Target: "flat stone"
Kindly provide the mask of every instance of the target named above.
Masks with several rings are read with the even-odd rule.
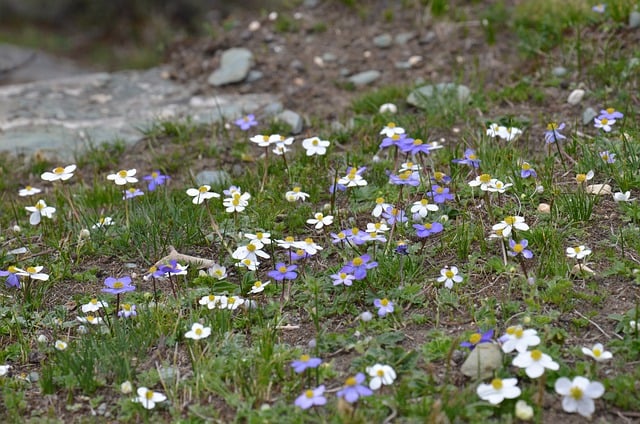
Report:
[[[358,73],[348,78],[348,81],[352,83],[357,86],[362,86],[370,84],[376,80],[381,76],[381,72],[376,70],[370,70]]]
[[[159,120],[180,120],[188,117],[195,123],[209,124],[255,112],[277,101],[276,96],[265,94],[241,95],[224,95],[208,97],[194,96],[198,86],[181,85],[162,77],[166,71],[162,68],[156,68],[146,71],[128,71],[112,73],[96,73],[31,83],[0,86],[0,150],[18,155],[31,155],[38,152],[47,158],[70,162],[89,147],[119,140],[131,145],[144,137],[142,130],[150,128]]]
[[[393,39],[391,35],[387,33],[384,33],[373,38],[373,43],[376,47],[381,48],[388,48],[392,45]]]
[[[91,71],[81,67],[70,60],[59,58],[40,51],[14,46],[13,45],[0,43],[0,85],[14,84],[53,79],[85,74],[91,73]]]
[[[582,117],[582,121],[584,125],[587,125],[593,122],[594,118],[597,117],[598,113],[594,108],[590,107],[587,107],[583,112]]]
[[[263,78],[264,77],[264,73],[258,70],[251,70],[248,74],[246,78],[247,83],[248,82],[254,82]]]
[[[640,27],[640,12],[638,11],[633,11],[630,13],[629,20],[629,28],[634,29]]]
[[[293,134],[298,134],[302,132],[303,126],[303,120],[301,116],[297,113],[293,111],[287,109],[278,114],[276,118],[277,120],[282,121],[289,125]]]
[[[581,102],[585,94],[585,90],[581,89],[574,89],[570,94],[567,99],[567,102],[572,105],[576,105]]]
[[[502,352],[499,346],[493,343],[483,343],[476,345],[462,365],[461,368],[461,372],[466,376],[475,379],[484,379],[492,376],[495,370],[502,366]]]
[[[452,95],[461,103],[468,103],[470,99],[471,93],[469,88],[463,85],[459,85],[454,83],[441,83],[434,85],[426,85],[413,90],[409,95],[406,100],[410,105],[423,109],[429,109],[432,105],[437,105],[448,96]]]
[[[423,36],[418,40],[418,43],[422,45],[429,44],[434,41],[437,37],[436,33],[433,31],[429,31]]]
[[[322,56],[322,60],[325,62],[333,62],[337,60],[337,55],[327,52],[329,53],[324,53]]]
[[[401,32],[396,35],[394,39],[395,43],[399,45],[404,45],[416,37],[416,36],[415,32]]]
[[[283,104],[280,102],[275,102],[268,105],[263,109],[263,113],[268,116],[272,116],[276,115],[284,110]]]
[[[220,63],[220,67],[209,76],[208,83],[214,86],[221,86],[227,84],[240,82],[245,79],[254,63],[253,55],[251,51],[245,48],[232,48],[223,52]]]
[[[195,181],[198,186],[203,185],[208,185],[216,187],[225,186],[231,183],[231,177],[226,171],[222,170],[204,170],[196,174]]]
[[[591,185],[588,185],[585,190],[588,194],[603,195],[612,195],[612,187],[608,184],[595,184]]]

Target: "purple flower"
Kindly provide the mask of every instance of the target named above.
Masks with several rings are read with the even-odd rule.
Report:
[[[408,219],[406,216],[404,211],[396,208],[392,206],[388,206],[382,215],[382,216],[390,226],[397,222],[402,223],[406,222]]]
[[[523,178],[527,178],[531,177],[535,178],[537,177],[537,173],[536,172],[531,166],[528,162],[522,162],[521,167],[521,177]]]
[[[451,177],[446,175],[442,172],[436,171],[431,178],[431,179],[434,183],[441,184],[449,184],[451,181]]]
[[[336,178],[334,183],[329,187],[329,193],[332,194],[337,190],[338,191],[346,191],[347,187],[345,185],[337,183],[340,178]]]
[[[182,275],[187,275],[187,269],[186,271],[187,266],[183,266],[178,263],[177,260],[173,259],[174,260],[170,260],[168,264],[164,264],[159,267],[154,276],[157,276],[156,273],[161,276]]]
[[[353,228],[349,230],[345,230],[344,233],[346,234],[347,238],[348,241],[358,246],[363,244],[367,242],[366,241],[364,237],[367,234],[355,226],[354,228]]]
[[[420,185],[420,180],[419,173],[416,171],[407,170],[407,171],[402,172],[398,175],[390,174],[389,177],[389,182],[393,184],[400,185],[408,185],[416,187]]]
[[[547,130],[544,134],[546,144],[551,144],[557,141],[562,140],[567,138],[563,135],[559,132],[565,128],[565,123],[560,123],[559,126],[556,122],[552,122],[547,125]]]
[[[335,286],[340,285],[351,286],[353,282],[354,279],[355,281],[355,276],[347,272],[344,272],[344,266],[338,273],[330,275],[330,278],[332,278],[334,287]]]
[[[409,153],[413,155],[417,154],[421,152],[429,155],[431,149],[431,145],[425,143],[420,139],[405,139],[399,146],[402,153]]]
[[[124,193],[123,200],[127,200],[136,197],[144,195],[144,192],[137,188],[132,187],[124,191]]]
[[[323,361],[319,358],[304,354],[297,360],[292,361],[290,364],[296,373],[301,373],[308,368],[317,368]]]
[[[343,398],[346,402],[351,403],[355,402],[362,396],[369,396],[373,394],[372,390],[362,384],[365,380],[365,375],[362,373],[358,373],[354,376],[350,377],[346,380],[345,385],[341,390],[336,393],[336,396]]]
[[[320,385],[315,389],[311,390],[307,390],[295,400],[295,405],[303,409],[308,409],[313,406],[320,406],[325,405],[327,401],[323,394],[325,390],[325,385]]]
[[[453,159],[452,162],[458,164],[472,166],[475,168],[479,168],[480,164],[480,161],[477,156],[474,149],[469,148],[465,150],[463,159]]]
[[[234,124],[239,127],[242,131],[246,131],[250,129],[251,127],[259,125],[253,114],[250,114],[242,118],[240,118],[234,121]]]
[[[432,185],[432,191],[426,193],[427,197],[432,197],[434,202],[440,204],[445,202],[448,200],[453,200],[454,196],[448,192],[451,190],[447,187],[443,187],[436,185]]]
[[[419,224],[414,224],[412,228],[416,229],[416,233],[419,238],[423,238],[443,231],[443,225],[437,222],[427,223],[423,225]]]
[[[297,265],[290,265],[288,266],[281,262],[277,263],[274,270],[268,272],[268,276],[272,278],[277,281],[289,280],[293,280],[297,277],[297,273],[294,271],[297,269]]]
[[[348,264],[343,267],[341,271],[342,272],[353,274],[356,280],[361,280],[365,278],[367,274],[367,270],[372,269],[378,266],[378,263],[374,261],[370,263],[371,257],[367,254],[363,255],[355,258]]]
[[[624,116],[621,112],[617,111],[613,108],[608,108],[600,111],[600,115],[598,117],[599,120],[605,119],[612,120],[618,120],[623,118]]]
[[[597,13],[604,13],[606,9],[606,5],[604,3],[601,3],[597,4],[592,7],[592,11],[596,12]]]
[[[381,151],[385,147],[396,146],[400,147],[406,142],[413,142],[414,140],[410,138],[407,138],[406,134],[395,134],[390,137],[387,137],[383,139],[379,147]]]
[[[118,317],[122,317],[127,318],[135,316],[137,316],[136,308],[136,304],[122,304],[121,307],[120,311],[118,311]]]
[[[303,259],[305,259],[312,256],[313,255],[308,254],[304,249],[298,249],[290,252],[290,260],[293,262]]]
[[[6,287],[11,287],[20,288],[20,283],[18,275],[15,274],[19,272],[19,269],[14,266],[9,266],[6,271],[0,271],[0,276],[7,277],[6,282],[5,280]]]
[[[128,276],[119,278],[109,277],[105,279],[104,283],[106,288],[102,289],[102,292],[108,293],[116,295],[127,292],[135,290],[135,286],[131,284],[132,279]]]
[[[616,154],[615,153],[611,153],[608,151],[601,151],[603,152],[599,152],[599,156],[600,156],[602,160],[609,164],[615,163],[615,158]]]
[[[511,250],[508,253],[509,255],[514,257],[520,254],[527,259],[531,259],[533,256],[532,252],[526,248],[528,245],[528,240],[524,239],[520,240],[517,244],[513,239],[509,239],[509,245]]]
[[[466,347],[472,350],[474,349],[476,345],[483,343],[487,343],[492,342],[494,331],[495,330],[491,329],[486,332],[482,333],[479,331],[471,335],[468,340],[461,343],[460,344],[461,347]]]
[[[395,253],[402,255],[407,255],[409,254],[408,249],[408,245],[406,242],[402,241],[397,243],[397,247],[394,250]]]
[[[373,303],[374,303],[374,306],[378,308],[378,315],[383,318],[386,314],[391,313],[394,311],[394,304],[386,298],[381,298],[383,299],[375,299]]]
[[[348,230],[344,230],[337,233],[329,233],[332,238],[332,243],[335,243],[333,244],[344,242],[348,240]]]
[[[148,182],[148,190],[153,191],[160,185],[164,185],[169,177],[163,174],[159,171],[154,171],[149,175],[142,178]]]

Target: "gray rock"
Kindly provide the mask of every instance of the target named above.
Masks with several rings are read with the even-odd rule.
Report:
[[[246,78],[246,82],[254,82],[263,78],[264,74],[264,73],[258,70],[251,70],[248,74]]]
[[[284,108],[282,103],[280,102],[275,102],[268,105],[263,109],[263,113],[268,116],[273,116],[283,111]]]
[[[502,352],[497,344],[489,343],[482,343],[475,346],[461,367],[461,372],[466,376],[476,379],[485,379],[492,375],[494,371],[502,365]]]
[[[303,7],[308,8],[314,8],[318,6],[319,2],[319,0],[304,0],[303,3]]]
[[[561,77],[566,75],[568,71],[567,70],[567,69],[561,66],[557,66],[559,67],[554,67],[551,74],[557,77]]]
[[[348,68],[344,68],[344,67],[339,70],[339,75],[343,77],[346,77],[350,75],[351,73],[351,72]]]
[[[337,60],[337,55],[327,52],[322,55],[322,60],[325,62],[333,62]]]
[[[287,109],[278,114],[276,118],[277,120],[282,121],[289,125],[293,134],[298,134],[302,132],[303,126],[303,120],[301,116],[297,113],[293,111]]]
[[[230,175],[226,171],[222,170],[205,170],[198,173],[195,178],[195,181],[198,186],[203,185],[209,185],[215,187],[225,186],[231,183],[231,179]]]
[[[401,70],[409,69],[413,66],[412,65],[410,62],[406,61],[397,61],[394,63],[394,67],[397,69],[403,69]]]
[[[220,63],[220,67],[210,75],[208,81],[210,85],[217,86],[239,82],[245,79],[254,63],[253,55],[251,51],[245,48],[232,48],[223,52]]]
[[[634,29],[640,27],[640,12],[638,11],[633,11],[630,13],[629,20],[629,28]]]
[[[416,37],[416,34],[413,32],[402,32],[398,34],[397,34],[394,39],[395,43],[399,45],[404,45]]]
[[[589,125],[587,124],[593,123],[594,118],[596,118],[598,114],[598,112],[594,109],[590,107],[587,107],[583,112],[582,117],[582,121],[584,125]]]
[[[376,36],[373,40],[373,44],[377,47],[382,48],[386,48],[390,47],[393,41],[393,39],[391,35],[387,33]]]
[[[567,99],[567,102],[572,105],[576,105],[581,102],[586,92],[582,89],[574,89],[569,95]]]
[[[434,41],[437,37],[436,33],[433,31],[429,31],[418,40],[418,43],[422,45],[429,44]]]
[[[274,95],[224,95],[208,97],[193,96],[198,86],[181,85],[164,78],[166,71],[162,68],[156,68],[146,71],[130,71],[111,73],[97,73],[52,80],[4,86],[0,87],[0,151],[29,155],[39,152],[47,158],[70,162],[89,147],[116,140],[132,144],[142,139],[144,129],[152,128],[158,120],[181,120],[188,117],[196,124],[209,124],[255,112],[278,100]]]
[[[298,60],[299,59],[295,59],[290,63],[289,67],[299,72],[301,72],[305,71],[305,67],[302,61]]]
[[[348,80],[350,82],[357,86],[367,85],[373,82],[378,79],[381,75],[380,71],[374,70],[368,70],[351,76]]]
[[[423,109],[428,109],[433,105],[438,105],[449,96],[455,96],[459,103],[463,104],[469,102],[471,93],[469,88],[463,85],[458,85],[454,83],[441,83],[434,85],[426,85],[413,90],[409,95],[406,100],[410,105]]]
[[[66,77],[77,75],[88,74],[90,71],[81,67],[73,62],[69,60],[58,58],[36,50],[28,49],[7,44],[0,43],[0,85],[23,83]]]

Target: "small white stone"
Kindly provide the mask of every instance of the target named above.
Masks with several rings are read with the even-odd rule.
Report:
[[[493,372],[502,365],[502,352],[498,345],[493,343],[483,343],[476,345],[462,365],[461,372],[467,377],[483,379],[493,375]]]
[[[324,67],[324,61],[321,57],[317,56],[315,56],[313,60],[315,64],[319,67]]]
[[[577,105],[583,98],[585,94],[585,90],[581,89],[576,89],[572,91],[568,97],[567,102],[572,105]]]
[[[278,18],[278,13],[274,11],[274,12],[269,13],[268,18],[269,20],[274,21]]]
[[[603,195],[612,195],[612,189],[610,185],[608,184],[594,184],[586,187],[586,192],[590,194]]]
[[[546,203],[540,203],[537,208],[538,212],[548,214],[546,213],[550,213],[550,205]]]
[[[249,31],[254,32],[260,29],[261,25],[259,21],[255,21],[255,20],[251,22],[248,27]]]
[[[574,276],[575,275],[579,276],[583,274],[595,275],[595,271],[594,271],[587,266],[583,264],[577,264],[572,268],[571,272]]]
[[[391,103],[385,103],[380,106],[379,111],[382,115],[383,113],[396,114],[397,112],[397,107],[395,104]]]

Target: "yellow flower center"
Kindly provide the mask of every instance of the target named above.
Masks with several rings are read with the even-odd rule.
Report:
[[[234,198],[232,201],[233,206],[238,206],[240,204],[240,200],[238,198]]]
[[[261,232],[257,232],[256,234],[256,238],[260,240],[261,239],[263,238],[263,233]]]
[[[213,302],[215,300],[215,296],[213,295],[209,295],[208,297],[208,301],[211,302]]]
[[[46,207],[46,204],[42,201],[38,201],[35,206],[35,208],[39,211],[40,211]]]
[[[92,315],[88,315],[86,318],[88,322],[93,322],[95,319],[96,318]]]
[[[433,225],[430,223],[426,223],[424,226],[425,228],[429,230],[432,229]]]
[[[352,227],[352,233],[353,235],[357,235],[358,234],[360,230],[359,229],[354,227],[353,229]]]
[[[494,390],[501,390],[503,386],[502,380],[497,378],[496,378],[491,381],[491,386],[492,386]]]
[[[380,302],[381,306],[385,307],[388,306],[389,302],[389,300],[385,298],[382,298]]]
[[[203,331],[202,328],[196,328],[194,331],[197,336],[203,335],[202,334]]]
[[[434,173],[434,178],[438,181],[442,180],[443,179],[445,174],[439,171]]]
[[[234,304],[236,302],[235,297],[229,297],[228,299],[228,303],[230,304]]]
[[[94,298],[90,300],[90,303],[94,305],[97,305],[98,302],[97,299]]]
[[[519,253],[521,253],[524,249],[524,248],[521,243],[516,243],[513,248],[514,252]]]
[[[379,196],[376,200],[376,204],[378,204],[379,205],[384,203],[384,198],[380,197]]]
[[[124,283],[120,282],[122,281],[117,281],[113,284],[113,288],[119,289],[124,287]]]
[[[347,276],[347,274],[343,272],[339,274],[340,279],[344,280]]]
[[[510,225],[510,226],[514,224],[516,222],[516,218],[513,216],[506,216],[504,220],[506,224]]]
[[[8,267],[8,272],[12,273],[13,274],[17,272],[18,271],[17,267],[16,267],[12,265]]]
[[[413,145],[422,145],[423,143],[424,142],[420,139],[415,139],[413,143]]]
[[[388,128],[395,128],[396,124],[392,122],[389,122],[387,125]]]
[[[285,240],[287,243],[291,243],[294,242],[295,239],[291,236],[287,236],[285,239]]]
[[[54,174],[63,174],[64,172],[64,168],[60,167],[56,167],[53,171]]]
[[[603,125],[607,125],[608,124],[608,120],[607,118],[603,118],[602,117],[601,122]]]
[[[519,339],[523,337],[524,331],[521,327],[520,327],[516,329],[514,334],[515,336],[515,337]]]
[[[306,354],[303,354],[302,356],[301,354],[300,361],[304,362],[308,362],[310,360],[310,356]]]
[[[490,174],[485,174],[487,173],[480,175],[479,179],[481,183],[488,183],[490,182],[492,178]]]
[[[310,399],[314,397],[314,392],[311,390],[306,390],[305,393],[305,397],[309,398]]]
[[[128,192],[133,194],[134,192],[135,194],[136,190],[135,188],[130,188],[129,187]]]
[[[576,181],[580,183],[586,181],[586,174],[577,174],[576,177]]]
[[[128,175],[126,170],[121,170],[117,173],[120,178],[124,178]]]
[[[353,265],[356,266],[360,266],[364,263],[363,262],[362,258],[358,257],[358,258],[353,259]]]
[[[126,311],[131,311],[131,305],[129,304],[123,304],[122,307],[123,310]]]
[[[513,326],[511,326],[507,328],[506,331],[507,334],[512,335],[516,333],[517,327]]]
[[[393,134],[391,137],[392,140],[396,141],[400,139],[400,136],[397,134]]]
[[[346,237],[345,233],[341,231],[341,233],[340,231],[337,235],[337,237],[340,239],[342,239]]]
[[[297,248],[296,253],[299,256],[303,256],[305,252],[305,250],[303,249],[298,249]]]
[[[449,279],[453,278],[455,275],[454,271],[448,270],[445,272],[445,276]]]
[[[287,268],[284,266],[282,266],[278,268],[278,271],[281,273],[285,273],[287,272]]]
[[[315,216],[316,219],[319,220],[323,220],[324,217],[322,213],[317,213]]]
[[[318,146],[318,139],[313,139],[312,144],[314,146]]]
[[[558,128],[558,124],[555,122],[549,122],[547,126],[547,130],[552,131],[557,129]]]
[[[532,350],[530,354],[532,359],[535,361],[539,361],[542,357],[542,353],[540,350],[536,349],[534,350]]]
[[[613,108],[607,108],[606,111],[608,114],[613,114],[615,111],[615,109]]]
[[[345,381],[345,385],[348,386],[352,387],[357,385],[357,380],[354,378],[356,377],[350,377]]]
[[[402,172],[399,176],[399,178],[403,180],[407,180],[412,174],[412,171],[410,170],[409,170]]]
[[[247,250],[250,252],[254,252],[256,250],[256,246],[252,244],[250,244],[247,246]]]
[[[579,247],[575,247],[574,250],[576,254],[581,252],[582,249],[578,246]]]
[[[435,191],[436,191],[436,193],[440,194],[444,192],[444,188],[442,187],[437,187]]]
[[[307,238],[304,240],[306,244],[312,244],[314,243],[312,238]]]
[[[581,388],[573,386],[570,390],[570,395],[573,399],[577,400],[581,400],[583,396],[583,392]]]
[[[33,187],[29,185],[28,184],[25,188],[25,190],[30,191],[31,191]]]
[[[474,345],[478,343],[482,339],[482,335],[479,333],[473,333],[469,338],[469,342]]]
[[[383,377],[384,375],[384,371],[382,369],[378,369],[376,373],[378,377]]]
[[[151,400],[153,397],[153,391],[149,390],[147,390],[145,394],[145,398],[148,400]]]
[[[296,192],[294,193],[299,193],[301,191],[301,187],[297,187],[299,186],[295,187],[294,187],[292,191]]]
[[[529,163],[525,162],[523,164],[522,162],[521,168],[524,170],[529,170],[531,169],[531,165]]]
[[[602,351],[600,349],[596,348],[594,348],[592,352],[595,357],[600,357],[602,353]]]
[[[208,188],[207,187],[203,185],[204,186],[200,186],[198,190],[201,194],[202,193],[208,192]]]
[[[37,273],[37,271],[35,267],[29,266],[31,267],[27,267],[26,270],[29,274],[33,274]]]
[[[469,156],[468,154],[468,159],[473,160],[475,160],[477,157],[478,156],[474,154],[470,154]]]

